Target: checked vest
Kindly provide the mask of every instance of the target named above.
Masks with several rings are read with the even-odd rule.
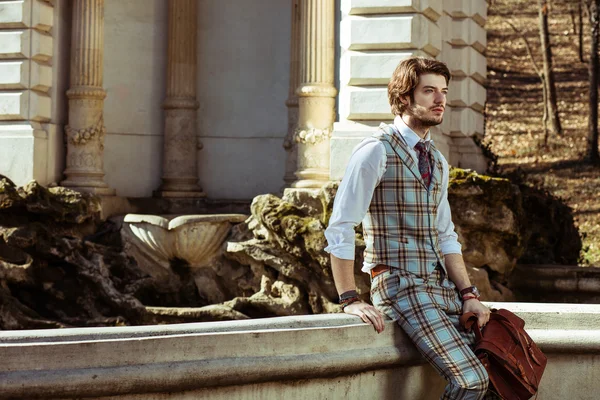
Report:
[[[365,263],[382,264],[402,269],[420,276],[429,276],[439,263],[445,268],[435,221],[439,204],[441,200],[442,183],[442,155],[430,142],[430,154],[433,159],[430,186],[426,189],[417,164],[408,151],[408,146],[392,125],[381,124],[379,131],[373,136],[385,146],[387,159],[386,170],[379,184],[375,189],[368,211],[362,223],[366,248],[364,254]]]

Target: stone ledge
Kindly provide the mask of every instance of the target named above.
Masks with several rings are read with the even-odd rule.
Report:
[[[381,14],[404,13],[422,13],[434,22],[438,20],[442,13],[442,0],[404,0],[393,2],[386,0],[343,0],[341,10],[351,15],[368,14]]]
[[[402,331],[391,321],[386,321],[386,330],[378,335],[358,318],[342,314],[326,315],[289,317],[233,322],[173,325],[162,327],[88,328],[44,331],[0,332],[0,353],[4,357],[0,369],[0,393],[11,398],[85,397],[175,392],[213,387],[306,379],[326,379],[339,380],[338,376],[392,368],[408,368],[422,364],[429,375],[430,369]],[[559,373],[551,362],[557,359],[557,366],[574,359],[571,369],[577,368],[577,361],[593,362],[595,355],[600,354],[600,305],[513,303],[488,303],[490,307],[511,309],[525,320],[528,332],[549,357],[548,376]],[[552,393],[553,378],[544,381],[547,393]],[[584,319],[589,323],[583,330],[577,322]],[[595,388],[580,388],[592,394]]]

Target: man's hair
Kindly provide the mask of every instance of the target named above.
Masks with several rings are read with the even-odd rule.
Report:
[[[451,78],[450,72],[445,63],[435,60],[419,57],[410,57],[400,62],[393,74],[388,84],[388,98],[394,115],[402,115],[407,106],[401,102],[401,96],[408,96],[413,99],[414,91],[418,84],[420,75],[431,73],[444,76],[448,85]]]

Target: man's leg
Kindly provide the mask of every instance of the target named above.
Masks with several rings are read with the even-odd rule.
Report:
[[[395,271],[391,273],[385,273],[375,278],[372,287],[372,303],[401,326],[424,356],[448,382],[442,399],[463,400],[476,400],[483,399],[488,387],[488,378],[486,370],[469,347],[474,337],[458,329],[458,321],[463,307],[452,284],[445,279],[441,280],[443,272],[436,270],[429,278],[421,278],[404,271]]]

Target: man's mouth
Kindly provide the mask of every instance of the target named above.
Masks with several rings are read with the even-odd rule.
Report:
[[[435,107],[437,108],[432,108],[432,111],[437,112],[443,112],[444,110],[444,108],[442,107]]]

